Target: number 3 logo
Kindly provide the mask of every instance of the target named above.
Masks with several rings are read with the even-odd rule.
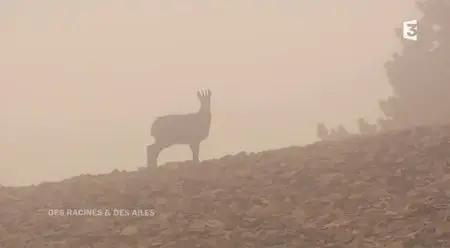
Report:
[[[417,35],[418,29],[418,25],[416,24],[407,24],[408,29],[407,30],[407,35],[413,37]]]
[[[418,24],[417,20],[410,20],[412,21],[407,21],[403,22],[403,38],[408,40],[412,40],[416,41],[417,40],[418,32]]]

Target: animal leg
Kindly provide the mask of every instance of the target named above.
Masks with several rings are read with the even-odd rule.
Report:
[[[192,143],[191,145],[190,143],[191,152],[192,150],[193,160],[195,162],[199,162],[199,149],[200,143]]]
[[[157,167],[157,158],[155,156],[155,151],[154,153],[155,148],[155,144],[152,144],[147,146],[147,166],[150,167]]]
[[[147,166],[152,167],[157,167],[157,160],[162,150],[170,146],[170,144],[155,142],[154,144],[147,146]]]

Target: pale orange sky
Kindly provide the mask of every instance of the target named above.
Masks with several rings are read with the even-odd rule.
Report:
[[[393,31],[405,20],[419,18],[420,14],[411,0],[384,0],[372,1],[350,0],[335,1],[325,0],[286,0],[282,1],[254,0],[201,1],[197,0],[135,0],[131,1],[105,0],[75,1],[53,0],[3,0],[1,5],[7,6],[0,13],[0,109],[3,120],[0,126],[0,184],[25,184],[64,178],[82,173],[108,172],[114,169],[133,169],[145,164],[145,145],[152,142],[149,126],[157,115],[196,111],[199,105],[194,92],[201,87],[212,89],[213,120],[210,138],[201,145],[201,160],[244,151],[254,151],[308,143],[316,140],[316,123],[322,121],[330,125],[345,124],[351,129],[355,128],[355,120],[362,115],[372,121],[379,115],[377,100],[391,94],[382,64],[401,46]],[[191,159],[190,148],[181,146],[169,149],[162,153],[160,162]]]

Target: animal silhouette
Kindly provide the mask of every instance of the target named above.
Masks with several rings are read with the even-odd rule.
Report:
[[[211,90],[201,90],[197,92],[197,96],[200,101],[200,108],[198,112],[179,115],[168,115],[155,118],[157,119],[152,123],[151,132],[155,142],[147,147],[147,166],[153,167],[157,167],[157,160],[159,155],[162,150],[173,145],[189,145],[192,152],[193,160],[195,162],[199,162],[199,150],[201,142],[209,136],[211,121]]]

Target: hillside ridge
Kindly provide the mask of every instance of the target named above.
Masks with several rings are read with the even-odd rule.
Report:
[[[129,172],[116,171],[101,175],[81,175],[60,181],[24,187],[0,187],[0,247],[7,247],[101,247],[333,247],[445,247],[450,239],[450,126],[435,126],[383,133],[369,137],[355,137],[340,141],[323,141],[301,147],[296,146],[253,153],[243,152],[218,159],[207,160],[197,164],[191,162],[169,163],[155,169],[145,168]],[[110,216],[105,215],[106,210],[117,211]],[[94,210],[102,213],[96,215]]]

